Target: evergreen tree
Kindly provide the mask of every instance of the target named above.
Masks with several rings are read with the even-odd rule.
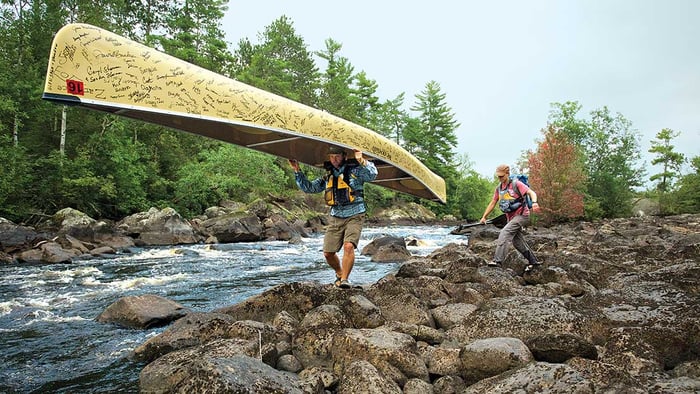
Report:
[[[377,94],[378,85],[377,82],[367,77],[366,72],[362,71],[355,76],[355,89],[351,92],[355,102],[356,116],[356,122],[359,124],[375,131],[380,127],[381,112],[383,108],[379,101]]]
[[[381,134],[391,139],[399,145],[404,145],[404,140],[403,133],[407,126],[409,115],[403,108],[405,95],[402,91],[396,98],[387,100],[381,104],[381,108],[377,122],[376,131]]]
[[[455,132],[459,125],[445,100],[447,96],[441,92],[440,85],[434,81],[430,81],[426,85],[424,90],[415,96],[417,101],[410,109],[418,113],[418,129],[411,130],[411,134],[406,137],[406,141],[412,153],[431,169],[443,177],[454,174],[453,166],[454,156],[454,150],[457,144],[457,138]]]
[[[338,54],[343,45],[331,39],[325,40],[326,50],[316,52],[316,55],[325,60],[327,65],[325,73],[321,75],[319,102],[319,108],[349,121],[356,122],[358,111],[353,100],[352,93],[352,86],[354,78],[354,67],[349,63],[348,59]]]
[[[657,186],[657,190],[662,194],[670,191],[673,185],[673,179],[680,177],[681,168],[685,161],[685,155],[674,151],[675,147],[671,144],[671,140],[679,136],[681,132],[676,132],[667,128],[663,128],[656,136],[656,140],[651,141],[652,146],[649,150],[650,153],[656,154],[656,158],[652,159],[651,165],[662,165],[662,170],[660,173],[654,174],[650,177],[650,181],[658,181]]]
[[[172,1],[168,0],[151,0],[145,1],[113,0],[99,2],[104,8],[109,9],[109,13],[112,26],[110,30],[118,34],[143,43],[148,46],[155,46],[158,41],[158,32],[162,27],[166,25],[166,18],[171,7]]]
[[[229,74],[233,67],[233,58],[224,39],[225,36],[220,24],[226,10],[228,2],[223,0],[185,0],[184,2],[171,5],[171,9],[165,18],[166,34],[155,37],[165,52],[188,62],[221,74]]]
[[[425,164],[429,168],[445,180],[447,191],[447,206],[433,208],[440,213],[450,213],[456,210],[452,201],[457,201],[455,184],[459,178],[454,163],[454,150],[457,144],[456,129],[459,125],[455,119],[451,109],[445,101],[446,95],[441,92],[440,85],[434,81],[429,81],[422,92],[416,95],[417,102],[410,108],[419,114],[414,121],[408,120],[404,135],[406,148]]]
[[[17,221],[26,218],[34,209],[29,198],[30,196],[27,191],[35,181],[29,157],[22,146],[14,146],[10,136],[6,134],[0,129],[0,162],[0,217],[6,218],[10,220]]]
[[[260,35],[261,43],[250,47],[252,53],[239,52],[239,55],[248,55],[249,59],[241,58],[236,60],[237,67],[248,65],[238,72],[236,76],[241,81],[270,92],[313,107],[317,107],[318,70],[302,37],[297,35],[292,23],[285,15],[276,20]]]

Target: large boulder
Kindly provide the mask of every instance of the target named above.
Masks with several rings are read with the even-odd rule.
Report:
[[[166,208],[159,210],[155,208],[151,208],[146,212],[141,212],[127,217],[117,223],[117,227],[124,233],[137,240],[144,245],[166,245],[189,244],[197,243],[199,239],[191,225],[185,220],[173,208]]]
[[[263,224],[259,217],[255,215],[242,215],[237,213],[214,217],[204,221],[200,224],[202,232],[213,237],[220,243],[251,242],[261,241],[265,239],[265,229]]]
[[[0,218],[0,251],[11,254],[32,248],[36,243],[47,240],[50,236],[40,233],[31,227],[18,225],[4,218]]]
[[[147,328],[163,326],[187,314],[189,309],[179,304],[158,295],[141,295],[139,296],[129,296],[121,298],[106,308],[96,319],[99,322],[108,323],[112,323],[131,328]]]
[[[497,375],[490,378],[481,380],[467,387],[462,393],[467,394],[476,394],[522,392],[524,387],[531,388],[527,392],[538,392],[554,394],[568,394],[572,393],[585,394],[592,394],[597,392],[593,383],[578,371],[566,365],[560,364],[538,363],[532,363],[506,373]]]
[[[406,242],[403,237],[385,236],[376,238],[363,248],[361,252],[364,255],[371,256],[371,260],[375,262],[402,262],[407,260],[411,257],[411,253],[407,250]]]
[[[306,368],[315,366],[326,367],[332,367],[332,361],[331,357],[333,348],[333,339],[337,332],[343,329],[349,325],[349,321],[345,315],[339,307],[334,305],[322,305],[308,312],[302,321],[293,338],[292,349],[294,355],[301,363]]]
[[[65,249],[59,242],[41,242],[34,248],[16,254],[16,257],[19,262],[30,263],[45,263],[54,264],[71,263],[73,258],[80,256],[82,254],[81,250],[71,248]]]
[[[200,345],[213,340],[228,337],[229,328],[236,322],[230,316],[223,314],[194,312],[182,317],[160,334],[150,338],[134,350],[134,359],[141,361],[152,361],[161,356],[173,351]]]
[[[485,339],[477,340],[463,347],[460,352],[459,357],[462,362],[464,379],[469,383],[474,383],[478,381],[489,377],[498,375],[508,370],[519,368],[533,361],[533,357],[527,346],[520,340],[516,338],[487,338]]]
[[[332,355],[334,371],[340,375],[348,374],[345,370],[358,360],[364,360],[369,362],[373,365],[384,375],[395,381],[399,386],[403,386],[409,379],[414,378],[429,381],[428,370],[423,360],[418,353],[416,342],[411,336],[393,331],[381,329],[345,329],[333,337],[332,346],[333,351]]]
[[[271,289],[237,304],[220,308],[213,312],[226,313],[238,320],[256,320],[264,322],[272,321],[280,312],[285,312],[295,319],[301,321],[309,311],[325,303],[328,293],[328,289],[313,283],[299,283],[295,282],[276,286]]]
[[[233,350],[228,348],[230,340],[223,340],[209,345],[170,353],[147,365],[142,371],[139,378],[139,391],[143,393],[201,393],[205,392],[222,393],[259,393],[300,394],[304,393],[301,383],[296,375],[276,370],[258,359],[238,353],[235,345]]]

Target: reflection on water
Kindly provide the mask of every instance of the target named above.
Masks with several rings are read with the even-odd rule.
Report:
[[[143,366],[128,360],[129,353],[148,338],[165,329],[134,330],[95,322],[95,318],[109,305],[124,296],[154,294],[174,300],[195,311],[209,311],[239,302],[278,284],[301,281],[332,282],[335,274],[327,267],[321,253],[321,234],[295,245],[284,242],[266,242],[217,245],[195,245],[134,250],[130,253],[97,259],[79,260],[67,265],[7,265],[0,268],[0,392],[138,392],[138,375]],[[450,242],[467,242],[465,237],[449,235],[450,227],[382,227],[364,229],[359,251],[376,236],[387,235],[417,238],[425,242],[424,246],[408,248],[413,255],[425,255]],[[356,283],[371,283],[396,270],[399,264],[373,263],[358,253],[351,280]]]

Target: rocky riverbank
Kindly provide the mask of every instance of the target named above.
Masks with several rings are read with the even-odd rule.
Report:
[[[143,247],[205,243],[253,242],[267,240],[280,240],[294,242],[322,230],[326,223],[326,207],[315,205],[311,202],[275,197],[271,197],[266,200],[259,200],[247,205],[234,202],[224,202],[219,206],[208,208],[201,216],[187,220],[171,208],[158,209],[153,208],[116,221],[94,219],[79,211],[70,208],[62,209],[37,226],[25,226],[0,218],[0,263],[22,263],[43,264],[70,263],[74,260],[122,252],[127,253],[134,247]],[[433,213],[417,204],[411,203],[377,212],[370,219],[371,224],[391,223],[402,224],[424,224],[437,221]]]
[[[488,267],[498,230],[489,225],[472,228],[468,246],[451,244],[425,257],[411,257],[397,272],[363,288],[343,290],[319,283],[291,283],[275,287],[240,303],[205,313],[189,313],[176,303],[153,296],[122,299],[105,310],[98,320],[133,326],[175,320],[164,332],[150,339],[134,350],[133,357],[146,365],[139,376],[141,392],[394,393],[472,393],[537,392],[560,393],[698,393],[700,387],[700,214],[662,218],[648,217],[570,224],[547,228],[530,228],[527,238],[545,265],[530,273],[524,272],[525,261],[512,251],[502,267]]]

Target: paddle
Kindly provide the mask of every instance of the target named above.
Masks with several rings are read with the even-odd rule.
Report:
[[[487,220],[483,225],[488,224],[492,224],[498,228],[502,228],[507,222],[506,214],[502,214],[494,218]],[[456,231],[460,231],[466,228],[482,225],[481,222],[476,222],[472,223],[464,224],[459,225]]]

